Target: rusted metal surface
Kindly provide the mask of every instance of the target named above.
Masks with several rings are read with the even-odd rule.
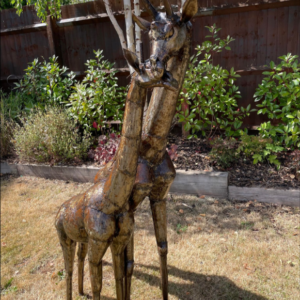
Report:
[[[87,253],[89,262],[93,300],[100,300],[100,296],[102,284],[102,258],[110,245],[113,258],[113,262],[116,284],[117,300],[130,300],[130,287],[133,268],[133,251],[134,207],[130,206],[129,198],[136,180],[136,174],[138,167],[138,159],[141,140],[143,113],[146,96],[146,88],[153,88],[160,87],[177,91],[179,88],[177,83],[165,68],[161,69],[159,64],[150,60],[143,64],[139,62],[137,55],[123,48],[126,59],[135,71],[133,75],[127,96],[120,144],[116,156],[96,177],[96,183],[84,193],[71,198],[61,206],[55,220],[55,224],[63,253],[66,271],[66,300],[72,300],[72,280],[75,249],[76,243],[79,243],[78,256],[78,283],[79,293],[83,295],[84,260]],[[167,54],[171,54],[171,49]]]
[[[241,107],[252,103],[255,87],[250,75],[262,73],[265,65],[271,61],[278,62],[278,56],[289,53],[300,55],[300,0],[288,0],[284,1],[272,0],[198,0],[198,14],[193,20],[193,49],[204,40],[208,32],[204,27],[214,24],[221,28],[221,37],[231,36],[236,39],[231,45],[231,51],[225,51],[216,55],[214,61],[223,67],[238,70],[245,83],[240,87],[242,98],[240,102]],[[127,68],[126,62],[122,54],[120,43],[117,35],[106,14],[105,8],[102,1],[95,1],[81,4],[62,6],[62,19],[57,22],[62,55],[62,63],[71,70],[83,75],[86,68],[84,64],[87,59],[94,58],[93,49],[103,49],[106,59],[115,63],[116,68]],[[18,77],[23,75],[28,63],[37,57],[49,58],[50,54],[47,32],[45,25],[40,23],[32,6],[30,6],[18,17],[13,9],[1,11],[1,86],[6,87],[12,81],[16,81]],[[111,1],[117,19],[124,31],[125,25],[123,11],[123,1]],[[262,119],[262,115],[254,118],[254,114],[245,120],[244,125],[248,127],[258,125]],[[146,34],[142,33],[145,57],[149,57],[149,42]],[[127,72],[118,73],[119,81],[123,84],[128,84]],[[145,9],[145,4],[141,0],[142,17],[149,20],[149,15]],[[170,2],[176,11],[181,1],[173,0]],[[152,3],[156,7],[162,4],[160,0],[156,0]],[[247,89],[243,86],[249,81],[249,85]],[[258,79],[262,76],[258,76],[255,81],[258,85]]]

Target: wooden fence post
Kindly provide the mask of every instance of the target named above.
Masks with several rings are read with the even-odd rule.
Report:
[[[47,16],[47,21],[46,19],[47,25],[47,35],[49,44],[50,54],[52,56],[54,55],[58,57],[58,63],[62,66],[63,64],[61,46],[60,39],[59,28],[57,24],[56,23],[57,19],[50,16]]]

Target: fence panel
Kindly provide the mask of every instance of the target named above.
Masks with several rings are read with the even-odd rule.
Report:
[[[278,57],[289,52],[300,55],[300,0],[198,0],[199,10],[197,15],[193,20],[193,52],[196,45],[204,41],[208,31],[203,27],[215,24],[223,30],[219,31],[222,39],[230,35],[236,40],[230,44],[232,51],[225,50],[215,55],[214,62],[229,70],[232,66],[242,77],[236,80],[242,95],[240,106],[254,105],[253,96],[255,89],[262,79],[262,72],[270,61],[278,62]],[[35,58],[47,58],[56,51],[61,54],[61,62],[77,74],[79,79],[83,77],[86,68],[85,61],[94,57],[93,50],[102,49],[106,59],[115,63],[115,67],[123,71],[118,73],[119,83],[125,86],[129,81],[129,75],[118,37],[106,14],[105,7],[102,0],[61,7],[62,19],[56,22],[57,29],[52,35],[47,33],[47,26],[51,23],[45,24],[40,23],[32,6],[26,7],[19,18],[13,9],[1,11],[1,86],[6,89],[13,82],[21,78],[28,63]],[[120,25],[124,31],[125,26],[122,0],[111,1],[113,10]],[[254,114],[245,120],[244,126],[250,127],[258,125],[265,117]],[[149,43],[147,33],[143,33],[142,37],[144,53],[144,58],[149,56]],[[150,20],[143,1],[141,1],[142,16]],[[181,0],[171,0],[174,10],[179,10]],[[156,7],[160,5],[162,1],[158,0],[151,0]],[[60,43],[54,43],[54,37]]]

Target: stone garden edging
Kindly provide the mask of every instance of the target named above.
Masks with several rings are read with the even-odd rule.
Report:
[[[266,202],[270,203],[294,206],[300,206],[300,190],[292,189],[287,190],[273,189],[269,189],[262,187],[237,187],[228,185],[228,172],[189,171],[180,170],[176,170],[176,177],[170,190],[170,193],[199,195],[206,195],[218,198],[227,198],[231,200],[247,201],[252,200],[256,200],[260,202]],[[93,182],[94,177],[100,169],[93,166],[83,166],[79,167],[67,166],[55,166],[51,167],[47,165],[12,164],[1,162],[1,174],[11,174],[27,176],[32,176],[58,180],[82,182]]]

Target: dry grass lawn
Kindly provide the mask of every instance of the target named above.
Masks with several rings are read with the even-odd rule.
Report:
[[[281,299],[300,299],[299,284],[299,239],[300,229],[298,208],[278,207],[256,203],[232,203],[225,200],[217,200],[207,197],[172,196],[168,201],[168,225],[169,247],[168,263],[169,269],[169,299],[193,300],[212,299]],[[87,189],[90,185],[71,182],[45,180],[31,177],[1,177],[1,300],[19,299],[38,300],[65,299],[65,288],[62,253],[54,226],[54,217],[61,203],[74,195]],[[135,267],[132,285],[132,299],[154,300],[162,299],[159,284],[159,265],[149,205],[146,199],[136,213],[135,248]],[[102,300],[115,299],[114,282],[110,251],[104,257]],[[75,270],[73,299],[87,299],[87,297],[79,297],[77,290],[77,273]],[[91,295],[87,262],[86,264],[85,292]]]

